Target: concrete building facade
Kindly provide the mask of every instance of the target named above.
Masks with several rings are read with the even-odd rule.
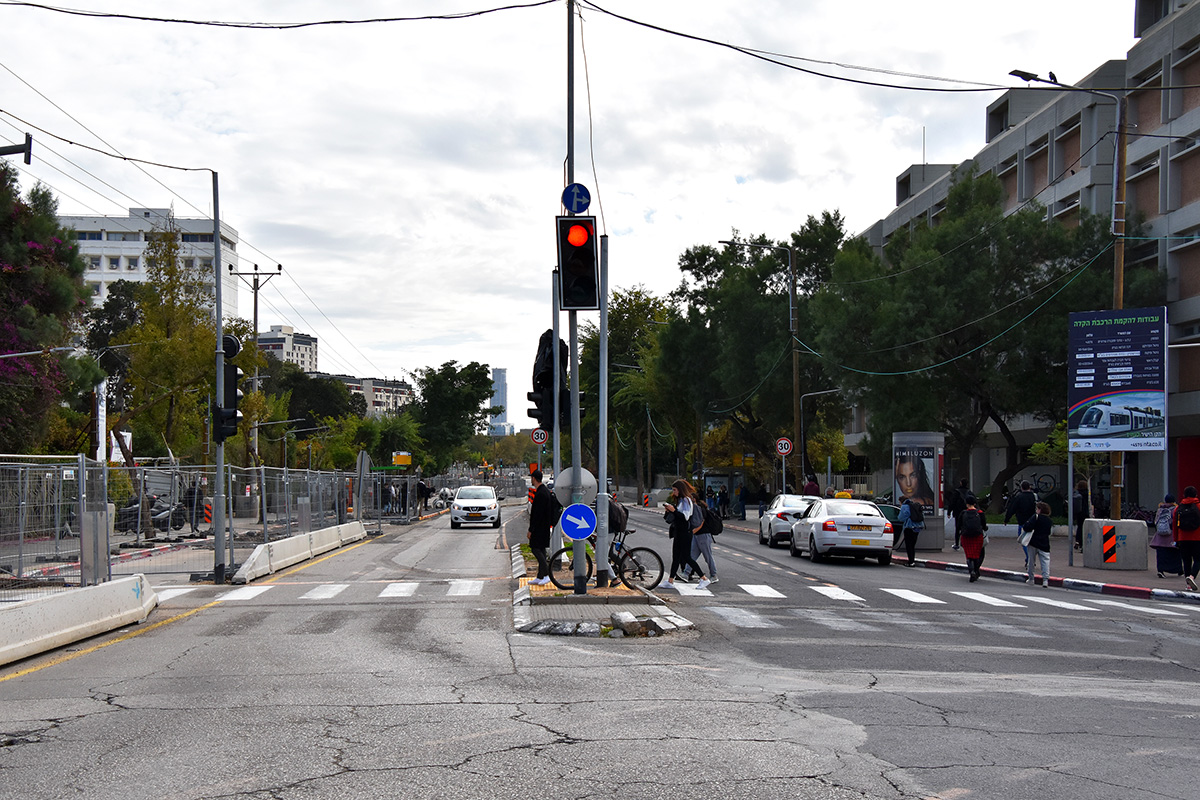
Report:
[[[413,401],[415,396],[411,385],[404,381],[392,379],[362,378],[346,375],[328,375],[321,373],[310,373],[311,377],[331,378],[342,381],[353,394],[365,397],[368,416],[377,417],[401,411],[403,406]]]
[[[295,364],[307,373],[318,372],[318,338],[312,335],[296,332],[292,326],[272,325],[269,332],[258,332],[258,348],[267,351],[280,360]]]
[[[142,282],[147,279],[146,235],[163,226],[169,213],[169,209],[131,208],[127,217],[59,215],[60,224],[77,232],[81,256],[87,265],[84,280],[92,292],[92,304],[101,305],[107,297],[109,286],[119,280]],[[181,258],[200,268],[207,277],[210,295],[214,284],[214,259],[213,220],[203,218],[175,217],[175,223],[181,232]],[[229,274],[229,267],[238,268],[238,232],[222,221],[221,226],[222,303],[224,316],[238,316],[238,278]]]

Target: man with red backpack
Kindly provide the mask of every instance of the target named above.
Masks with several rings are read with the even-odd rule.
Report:
[[[1182,557],[1186,583],[1189,589],[1197,591],[1196,577],[1200,570],[1200,500],[1197,496],[1196,486],[1189,486],[1184,489],[1183,498],[1174,512],[1173,533],[1174,539]]]

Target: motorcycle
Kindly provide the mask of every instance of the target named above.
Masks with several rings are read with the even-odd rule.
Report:
[[[165,532],[171,529],[180,530],[186,522],[186,508],[182,502],[178,502],[173,505],[167,500],[155,495],[149,495],[150,504],[148,512],[140,509],[141,499],[133,497],[128,504],[118,509],[114,523],[114,530],[128,532],[138,530],[139,517],[144,523],[148,522],[156,530]]]

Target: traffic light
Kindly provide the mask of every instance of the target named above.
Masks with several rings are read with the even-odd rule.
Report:
[[[528,415],[537,421],[539,428],[551,432],[554,426],[554,344],[553,330],[549,329],[540,338],[532,376],[533,391],[527,394],[527,399],[534,404],[536,408],[528,410]],[[566,343],[559,339],[560,388],[565,387],[569,353]]]
[[[556,217],[559,278],[560,306],[563,311],[600,309],[598,242],[595,233],[595,217],[578,217]]]
[[[561,386],[559,393],[559,401],[560,421],[561,429],[566,430],[570,428],[571,422],[571,395],[570,390],[565,386]],[[581,419],[585,410],[582,405],[584,394],[581,390],[579,393],[580,411]]]
[[[241,369],[229,362],[224,362],[224,395],[222,404],[214,410],[215,421],[213,439],[218,442],[224,442],[228,437],[236,436],[239,424],[244,416],[238,409],[238,401],[242,398],[243,394],[237,383],[245,376]]]
[[[537,427],[548,431],[552,430],[553,418],[552,396],[545,389],[540,389],[527,393],[527,399],[534,403],[535,407],[526,413],[537,422]]]

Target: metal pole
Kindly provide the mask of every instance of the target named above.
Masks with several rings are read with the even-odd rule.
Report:
[[[1115,170],[1116,176],[1113,205],[1114,264],[1113,285],[1113,308],[1120,311],[1123,307],[1123,293],[1125,256],[1127,151],[1126,120],[1126,106],[1123,96],[1113,95],[1117,105]],[[1112,452],[1110,461],[1112,502],[1111,519],[1121,519],[1122,509],[1124,475],[1124,451]]]
[[[598,451],[599,473],[598,477],[599,489],[597,506],[596,583],[598,589],[609,584],[609,573],[607,556],[610,538],[608,521],[609,497],[607,486],[608,430],[608,373],[609,363],[608,340],[608,236],[600,236],[600,310],[599,333]]]
[[[793,248],[787,247],[790,277],[789,298],[789,334],[791,339],[793,384],[793,441],[800,444],[802,419],[800,404],[799,350],[797,346],[796,277]],[[795,484],[796,488],[804,485],[800,473],[804,470],[805,456],[801,453],[800,458],[796,459],[797,478]]]
[[[220,228],[218,174],[214,169],[212,175],[214,238],[214,293],[216,342],[215,365],[215,395],[219,403],[224,403],[224,353],[222,344],[223,332],[222,278],[220,260]],[[225,474],[224,441],[217,441],[215,449],[216,472],[213,505],[214,559],[214,583],[219,585],[225,583],[225,533],[224,529],[225,499]]]
[[[1074,566],[1074,543],[1075,529],[1073,492],[1067,502],[1068,532],[1068,537],[1071,543],[1068,549],[1068,566]],[[1068,445],[1067,477],[1068,486],[1073,488],[1074,484],[1073,453]],[[1086,509],[1084,511],[1086,517]]]

